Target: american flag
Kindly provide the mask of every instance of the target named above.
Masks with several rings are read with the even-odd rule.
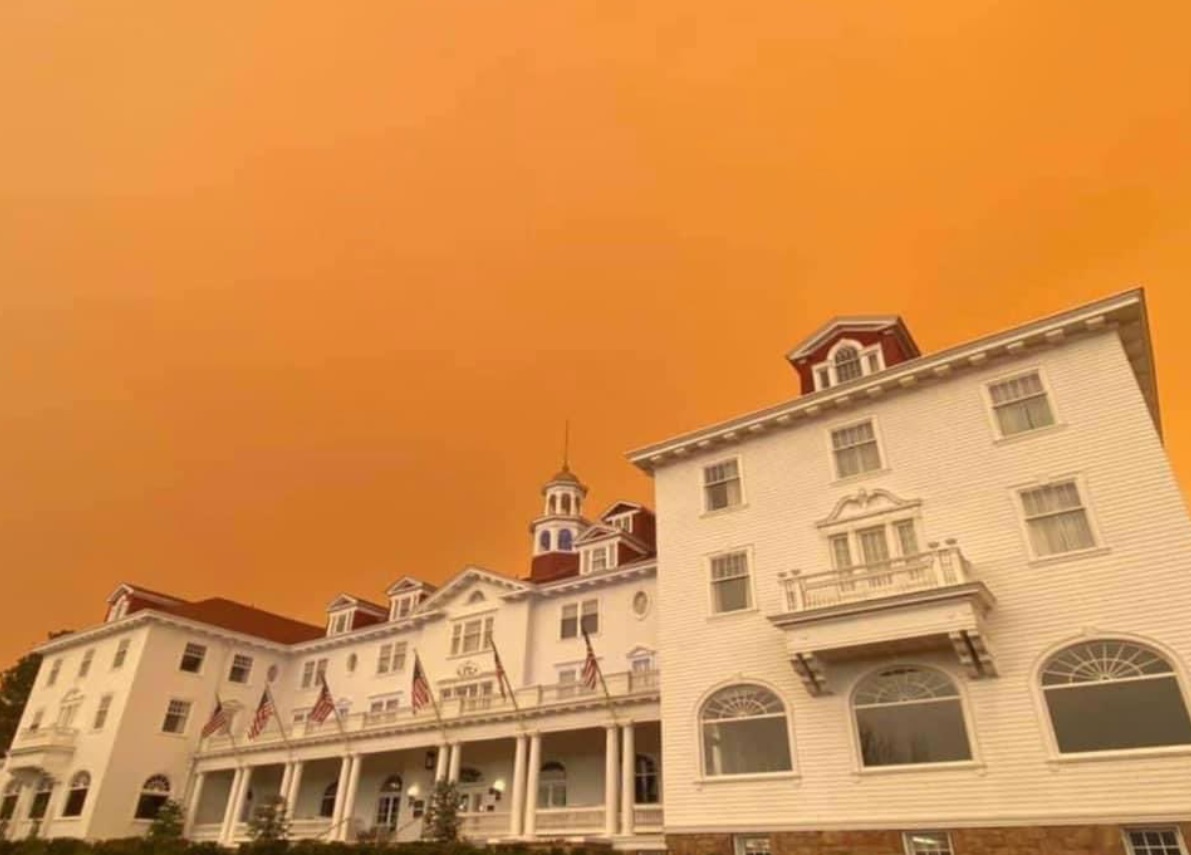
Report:
[[[270,692],[267,687],[263,692],[259,703],[247,734],[249,740],[254,739],[262,733],[272,716],[277,712]]]
[[[599,666],[587,632],[584,629],[583,636],[586,646],[586,655],[581,674],[581,684],[588,689],[595,689],[598,681],[601,675]]]
[[[318,723],[323,723],[331,714],[336,713],[336,707],[331,693],[324,677],[321,681],[321,689],[317,699],[307,716],[308,720]]]
[[[229,722],[229,717],[226,710],[217,695],[216,700],[216,705],[209,719],[201,731],[201,738],[208,738],[216,733],[226,729]]]
[[[419,710],[432,703],[431,688],[416,652],[415,651],[411,691],[411,704],[413,713],[417,714]]]
[[[498,681],[498,686],[502,699],[506,698],[506,688],[507,676],[494,641],[489,636],[489,643],[492,649],[494,660],[496,676]]]

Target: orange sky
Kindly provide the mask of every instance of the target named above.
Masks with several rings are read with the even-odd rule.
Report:
[[[194,597],[224,595],[312,620],[340,589],[375,598],[402,573],[440,581],[470,561],[512,574],[525,571],[538,485],[557,468],[563,419],[572,419],[573,463],[600,507],[616,497],[650,500],[650,481],[623,461],[624,450],[795,394],[784,351],[834,313],[901,312],[926,352],[1140,283],[1148,287],[1168,449],[1184,482],[1191,477],[1191,345],[1179,331],[1191,307],[1191,9],[1185,0],[859,2],[659,0],[392,0],[276,3],[11,0],[0,5],[0,557],[8,597],[0,665],[52,630],[97,621],[105,595],[124,579]]]

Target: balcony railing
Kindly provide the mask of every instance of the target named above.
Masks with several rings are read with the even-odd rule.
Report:
[[[13,745],[13,749],[18,749],[23,752],[40,749],[59,750],[73,749],[77,738],[78,730],[71,728],[52,725],[46,727],[32,728],[26,728],[20,731]]]
[[[661,804],[637,804],[634,808],[634,831],[643,832],[661,831],[663,827],[664,812]]]
[[[956,585],[969,581],[970,565],[952,540],[942,546],[932,543],[928,551],[916,555],[894,558],[886,561],[807,575],[794,571],[783,578],[787,612],[802,612]]]
[[[461,834],[466,837],[486,839],[507,835],[510,827],[510,814],[506,812],[460,812],[459,817]]]
[[[551,808],[539,808],[536,812],[536,831],[538,836],[548,837],[552,834],[570,834],[598,832],[604,829],[606,813],[603,805],[592,806]]]
[[[527,711],[577,703],[603,703],[605,699],[602,686],[590,690],[577,682],[526,687],[517,690],[512,697],[495,694],[438,700],[438,713],[444,721],[460,720],[496,713],[511,713],[516,710]],[[285,739],[292,742],[308,738],[333,737],[341,733],[352,734],[436,723],[435,712],[427,707],[415,715],[410,707],[374,713],[350,713],[338,721],[332,716],[322,723],[307,722],[286,724]],[[625,672],[604,675],[608,691],[613,700],[655,695],[660,684],[657,670]],[[203,751],[212,752],[236,749],[226,734],[212,737],[206,741]],[[253,746],[283,741],[282,734],[271,724],[268,729],[253,741]]]

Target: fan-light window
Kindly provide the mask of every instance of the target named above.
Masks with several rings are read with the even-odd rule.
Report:
[[[1170,663],[1155,651],[1130,641],[1107,639],[1074,644],[1049,659],[1042,669],[1041,685],[1060,753],[1077,753],[1191,744],[1191,721],[1179,682]]]
[[[708,776],[717,776],[784,772],[792,770],[792,765],[785,706],[772,691],[756,685],[736,685],[719,690],[706,701],[701,712],[701,721],[704,773]]]
[[[951,679],[941,672],[929,668],[899,667],[884,670],[870,676],[860,683],[853,696],[853,705],[863,765],[869,767],[965,761],[972,757],[959,693]]]

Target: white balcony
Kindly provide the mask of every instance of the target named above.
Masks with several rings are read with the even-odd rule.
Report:
[[[39,728],[26,728],[18,732],[9,751],[5,768],[15,776],[47,774],[55,778],[64,773],[75,750],[78,733],[75,729],[52,725]]]
[[[504,697],[498,693],[438,701],[438,714],[444,722],[463,722],[495,717],[514,718],[521,714],[533,714],[558,709],[655,700],[659,693],[660,681],[658,671],[632,671],[605,675],[607,697],[601,685],[591,690],[576,682],[526,687]],[[349,735],[436,728],[439,724],[433,709],[425,708],[415,715],[409,706],[400,709],[374,713],[351,713],[338,722],[334,716],[322,723],[287,724],[285,737],[272,725],[252,742],[254,746],[321,740]],[[202,747],[202,754],[232,753],[244,747],[240,739],[235,746],[226,734],[207,739]]]
[[[809,691],[816,695],[830,692],[826,671],[831,660],[878,654],[891,654],[935,645],[952,648],[972,677],[994,676],[995,664],[983,635],[982,619],[996,601],[983,583],[973,578],[971,566],[953,540],[942,546],[932,543],[926,553],[866,565],[809,574],[796,571],[781,576],[786,611],[769,619],[786,632],[787,646],[792,664]]]
[[[605,826],[605,809],[603,805],[549,808],[538,808],[536,812],[536,832],[538,837],[548,838],[578,836],[597,836],[603,833]]]

